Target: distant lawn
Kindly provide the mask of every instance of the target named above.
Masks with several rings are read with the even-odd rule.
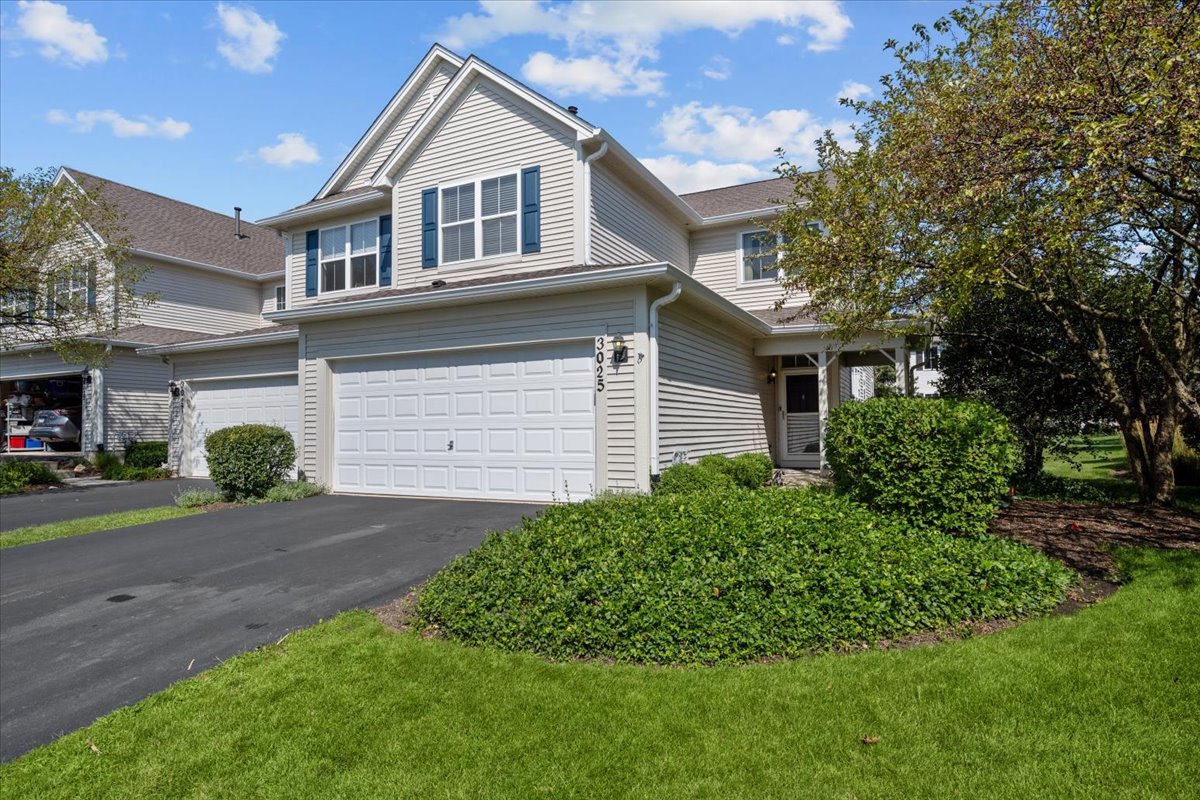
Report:
[[[808,658],[770,665],[705,669],[643,668],[548,662],[395,633],[364,612],[351,612],[198,676],[0,768],[5,798],[539,798],[1158,798],[1195,796],[1200,783],[1195,734],[1200,728],[1200,669],[1195,637],[1200,621],[1200,552],[1139,551],[1129,557],[1134,581],[1108,600],[1073,617],[1043,618],[991,636],[909,650]]]
[[[14,529],[0,534],[0,549],[25,545],[56,539],[77,536],[96,532],[156,522],[199,513],[201,509],[186,509],[173,506],[158,507],[113,513]]]
[[[1056,456],[1048,456],[1043,469],[1050,474],[1066,478],[1074,478],[1086,481],[1104,493],[1112,502],[1125,503],[1138,501],[1137,489],[1129,477],[1114,478],[1112,474],[1115,470],[1127,473],[1129,468],[1124,445],[1120,435],[1099,436],[1079,437],[1071,442],[1074,449],[1073,457],[1079,464],[1078,469],[1067,460]],[[1200,512],[1200,486],[1178,486],[1176,496],[1178,505]]]

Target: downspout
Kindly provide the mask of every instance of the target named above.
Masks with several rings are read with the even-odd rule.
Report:
[[[682,282],[676,281],[670,293],[657,299],[650,305],[649,316],[650,376],[650,418],[651,475],[652,483],[659,474],[659,351],[658,341],[659,327],[658,315],[660,308],[677,300],[682,293]]]
[[[584,195],[586,203],[584,221],[584,230],[585,264],[592,264],[592,206],[593,200],[591,186],[591,164],[606,154],[609,146],[607,141],[602,141],[599,149],[594,153],[584,158]]]

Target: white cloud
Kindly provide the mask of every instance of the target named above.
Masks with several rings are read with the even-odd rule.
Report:
[[[663,72],[638,68],[636,58],[617,58],[610,60],[598,55],[560,59],[546,52],[535,52],[528,60],[522,70],[523,77],[532,82],[564,94],[581,94],[599,98],[623,95],[654,95],[662,93]]]
[[[712,57],[708,63],[702,69],[702,74],[707,77],[713,80],[726,80],[732,75],[732,63],[730,59],[724,56],[717,55]]]
[[[175,140],[185,137],[192,129],[190,123],[167,117],[161,120],[144,114],[134,119],[127,118],[114,110],[82,110],[71,114],[55,108],[46,114],[46,119],[53,124],[71,125],[76,132],[91,132],[97,124],[109,126],[113,135],[122,138],[161,138]]]
[[[869,98],[873,96],[873,91],[871,87],[863,83],[855,81],[847,80],[842,85],[837,96],[838,99],[847,99],[853,101]]]
[[[794,36],[787,34],[783,34],[776,37],[776,43],[782,46],[790,46],[795,44],[796,40]]]
[[[769,177],[773,174],[768,170],[752,164],[744,163],[717,163],[702,158],[693,162],[686,162],[673,155],[663,157],[639,159],[645,166],[676,193],[685,193],[738,184]]]
[[[570,53],[563,63],[586,62],[601,55],[611,71],[618,68],[626,74],[641,72],[641,62],[658,59],[657,45],[663,37],[701,29],[721,31],[732,38],[759,24],[771,24],[799,30],[803,25],[809,39],[808,48],[815,51],[831,50],[842,41],[853,24],[835,0],[717,0],[701,3],[684,0],[611,0],[602,4],[584,0],[553,4],[539,0],[481,0],[478,13],[469,13],[447,19],[437,38],[453,49],[467,50],[514,35],[542,35],[565,43]],[[619,93],[629,93],[629,81],[620,82],[595,82],[602,86],[617,85]],[[653,80],[661,84],[662,74]]]
[[[262,161],[276,166],[291,167],[297,164],[311,164],[321,160],[315,144],[310,143],[301,133],[282,133],[277,136],[278,144],[258,148],[257,155]]]
[[[270,73],[274,67],[272,60],[279,54],[281,42],[286,36],[273,21],[267,21],[251,7],[240,8],[218,3],[217,12],[224,38],[218,40],[217,50],[233,67],[252,73]]]
[[[695,155],[752,162],[760,162],[775,159],[775,149],[782,147],[793,162],[803,165],[815,163],[815,143],[828,128],[840,137],[851,133],[850,123],[842,120],[820,120],[805,109],[780,109],[770,111],[760,117],[743,107],[714,105],[704,106],[694,101],[682,106],[676,106],[662,116],[657,127],[662,137],[662,146],[667,150]]]
[[[49,60],[77,67],[90,63],[102,63],[108,59],[107,39],[99,34],[90,22],[73,19],[64,5],[43,0],[19,0],[17,23],[18,37],[41,44],[39,53]]]

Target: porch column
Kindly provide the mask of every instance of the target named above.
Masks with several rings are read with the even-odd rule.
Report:
[[[819,468],[823,469],[827,466],[826,457],[826,441],[825,430],[830,406],[828,372],[828,352],[823,350],[818,353],[818,367],[817,371],[818,385],[818,426],[819,448]]]
[[[898,393],[902,396],[908,396],[909,394],[908,353],[906,348],[902,347],[897,347],[894,352],[896,382]]]

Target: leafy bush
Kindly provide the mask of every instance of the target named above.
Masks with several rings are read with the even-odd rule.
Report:
[[[783,489],[616,496],[576,505],[555,506],[511,532],[491,535],[481,547],[451,563],[427,584],[417,604],[422,621],[466,642],[512,651],[526,651],[557,659],[600,657],[619,661],[697,664],[741,662],[779,656],[790,656],[925,631],[947,629],[966,621],[1021,617],[1045,612],[1059,603],[1074,574],[1021,543],[990,536],[950,537],[931,531],[910,531],[908,526],[834,494]]]
[[[774,466],[769,456],[759,453],[745,453],[731,459],[721,454],[713,454],[702,457],[697,464],[701,469],[716,471],[729,476],[736,484],[745,488],[754,489],[764,487],[774,474]]]
[[[271,488],[282,481],[295,462],[296,455],[294,442],[290,433],[280,426],[260,424],[246,424],[222,429],[207,435],[205,441],[210,477],[228,499],[260,498]]]
[[[171,471],[157,466],[140,466],[123,463],[120,457],[114,453],[106,452],[96,453],[93,459],[94,466],[99,470],[101,477],[106,480],[123,481],[134,481],[161,480],[171,477]]]
[[[992,407],[972,401],[894,397],[840,405],[830,413],[826,434],[828,458],[839,492],[915,526],[943,531],[985,532],[1018,461],[1017,444],[1006,419]]]
[[[1019,497],[1038,499],[1100,503],[1113,501],[1110,496],[1093,482],[1084,479],[1062,477],[1043,472],[1030,476],[1019,476],[1014,479],[1014,489]]]
[[[35,461],[13,460],[2,460],[0,464],[0,494],[18,493],[27,489],[32,486],[58,484],[62,482],[58,474],[44,463]]]
[[[175,497],[175,503],[178,507],[185,508],[198,508],[223,501],[223,496],[220,492],[196,489],[190,489],[182,492]]]
[[[269,489],[261,498],[266,502],[284,502],[302,499],[323,494],[327,491],[324,486],[306,481],[298,481],[277,484]]]
[[[168,442],[155,440],[135,442],[126,447],[124,462],[128,467],[148,467],[159,468],[168,461]]]
[[[711,491],[734,491],[737,487],[733,479],[724,472],[708,466],[683,463],[669,467],[661,472],[658,483],[653,488],[654,493],[667,494],[680,494]]]
[[[1172,451],[1172,461],[1176,483],[1180,485],[1193,486],[1200,485],[1200,453],[1188,445],[1182,434],[1177,434]]]

